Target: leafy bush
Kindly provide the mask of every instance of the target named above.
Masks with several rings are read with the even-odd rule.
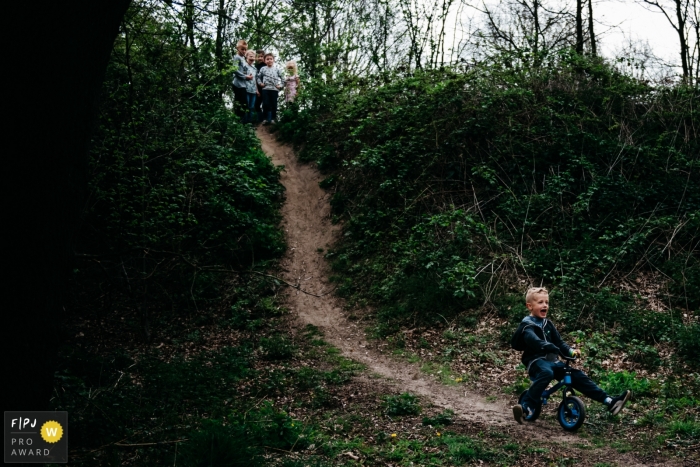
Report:
[[[274,448],[288,451],[295,450],[300,450],[308,447],[313,436],[313,432],[301,422],[290,417],[286,412],[277,410],[268,402],[264,402],[260,409],[249,413],[245,422],[238,421],[244,423],[248,432],[252,438],[256,440],[258,445],[263,444]]]
[[[258,410],[250,410],[247,417],[234,417],[225,424],[218,420],[205,420],[200,429],[190,434],[188,443],[184,443],[181,456],[177,459],[182,465],[195,467],[216,465],[225,466],[246,466],[267,465],[264,459],[264,446],[287,451],[306,448],[309,444],[308,439],[312,434],[304,425],[284,412],[275,409],[267,401]]]
[[[134,2],[123,22],[106,73],[101,106],[89,153],[88,199],[76,239],[77,265],[74,280],[82,286],[74,292],[72,308],[95,312],[95,304],[88,299],[90,291],[111,297],[106,303],[122,302],[121,308],[138,310],[142,330],[148,340],[157,326],[150,321],[161,313],[196,313],[219,306],[221,297],[233,297],[230,288],[247,289],[251,279],[240,274],[277,257],[284,251],[283,234],[278,227],[283,188],[279,182],[279,172],[264,153],[253,131],[239,122],[222,100],[222,72],[216,67],[212,47],[189,48],[181,40],[178,22],[166,4],[153,5]],[[234,325],[242,326],[241,315],[234,313]]]
[[[668,427],[668,431],[670,435],[674,436],[678,436],[682,438],[687,438],[696,440],[700,439],[700,423],[696,420],[676,420],[669,423]]]
[[[422,421],[423,425],[440,426],[447,426],[453,424],[454,415],[454,411],[447,409],[446,410],[438,414],[434,417],[424,417]]]
[[[301,389],[309,389],[317,386],[321,379],[321,372],[313,368],[307,367],[302,367],[297,371],[296,376],[297,386]]]
[[[70,436],[76,446],[94,446],[117,441],[131,435],[136,429],[133,422],[141,423],[145,420],[158,419],[164,424],[179,426],[179,420],[195,411],[212,410],[208,415],[215,418],[224,416],[225,402],[231,398],[230,387],[242,379],[255,374],[250,365],[251,351],[247,347],[222,348],[218,352],[200,354],[187,361],[178,357],[167,363],[159,360],[156,355],[143,355],[137,363],[125,357],[104,358],[76,350],[63,354],[56,377],[56,387],[61,388],[52,402],[54,408],[76,413]],[[214,430],[211,435],[218,438],[221,432]]]
[[[643,343],[640,343],[634,339],[627,344],[627,346],[629,355],[631,360],[640,363],[648,369],[656,369],[661,363],[658,351],[654,346]]]
[[[262,338],[260,341],[260,347],[264,358],[268,360],[283,360],[291,358],[295,351],[295,347],[288,338],[280,334],[276,334],[268,338]]]
[[[443,438],[444,443],[448,449],[448,455],[454,463],[460,464],[471,461],[480,460],[489,460],[494,457],[494,453],[477,440],[462,436],[451,434],[446,434]]]
[[[686,406],[698,405],[700,402],[697,398],[700,393],[700,374],[695,373],[686,372],[679,374],[669,375],[662,384],[661,393],[670,408],[678,408],[683,404]]]
[[[245,425],[222,425],[220,421],[214,420],[206,420],[201,429],[189,434],[187,442],[183,444],[177,460],[183,467],[208,467],[214,465],[232,467],[253,467],[264,464],[260,449],[246,432]]]
[[[498,58],[470,68],[468,72],[397,74],[383,86],[360,87],[353,92],[333,93],[335,101],[315,108],[313,90],[306,94],[307,104],[285,114],[282,135],[296,142],[305,142],[301,157],[316,160],[333,182],[333,212],[345,219],[343,241],[331,255],[341,294],[374,303],[378,307],[379,335],[394,334],[406,320],[430,323],[474,308],[527,286],[516,281],[522,277],[550,286],[556,295],[562,326],[601,332],[613,328],[620,338],[650,342],[675,339],[674,314],[642,313],[644,300],[633,292],[620,292],[620,278],[667,271],[666,288],[674,305],[692,309],[697,300],[697,233],[700,208],[700,178],[687,176],[697,172],[700,137],[696,127],[685,124],[698,119],[698,91],[689,87],[657,88],[623,75],[602,62],[563,54],[549,67],[528,71],[503,67]]]
[[[347,383],[355,373],[355,371],[351,369],[346,370],[342,369],[334,369],[334,370],[323,373],[324,380],[329,384],[334,385],[339,385]]]
[[[518,376],[512,385],[504,386],[503,391],[507,394],[511,394],[518,395],[529,388],[531,384],[531,382],[527,376]]]
[[[417,415],[422,411],[417,397],[409,393],[403,393],[397,396],[385,396],[383,399],[383,404],[386,414],[390,416]]]
[[[604,372],[598,376],[598,384],[610,394],[615,395],[619,394],[625,390],[631,390],[634,398],[638,398],[650,395],[652,387],[652,383],[648,379],[644,378],[638,379],[635,372],[619,371],[613,371],[609,372]]]
[[[337,404],[337,399],[333,399],[332,393],[325,387],[321,385],[315,387],[311,393],[311,401],[310,406],[314,408],[329,407]]]
[[[670,296],[673,301],[673,303],[688,310],[700,311],[700,259],[695,255],[689,254],[688,256],[676,258],[669,261],[664,265],[664,270],[672,279],[669,285]],[[690,213],[684,221],[691,225],[697,232],[700,227],[700,214],[696,213]]]
[[[687,325],[678,324],[678,332],[676,337],[676,341],[678,345],[680,354],[685,357],[688,362],[692,364],[697,368],[700,368],[700,352],[698,352],[698,344],[700,341],[700,323],[696,323],[685,326]]]

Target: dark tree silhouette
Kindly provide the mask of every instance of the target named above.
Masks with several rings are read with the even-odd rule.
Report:
[[[52,386],[53,362],[59,340],[63,294],[72,256],[71,241],[79,211],[85,182],[86,152],[102,80],[119,24],[130,0],[76,0],[27,4],[20,2],[9,2],[3,15],[3,31],[6,36],[4,102],[6,111],[4,165],[6,215],[3,220],[6,243],[2,342],[4,347],[4,410],[41,410],[48,406]]]

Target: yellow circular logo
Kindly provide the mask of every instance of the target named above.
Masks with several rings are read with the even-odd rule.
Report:
[[[41,436],[43,440],[49,443],[56,443],[62,438],[63,434],[63,430],[61,425],[55,421],[51,420],[44,423],[41,428]]]

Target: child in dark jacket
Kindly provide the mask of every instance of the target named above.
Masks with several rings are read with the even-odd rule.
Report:
[[[530,288],[526,295],[526,305],[531,314],[523,319],[512,338],[511,344],[514,349],[523,351],[522,362],[526,367],[532,383],[521,404],[512,407],[515,420],[522,424],[541,404],[541,395],[553,379],[563,379],[565,364],[557,359],[560,354],[570,357],[582,355],[580,350],[572,348],[563,341],[555,327],[547,318],[549,299],[547,288]],[[626,403],[631,393],[628,389],[615,398],[611,397],[599,387],[582,371],[571,368],[572,387],[594,400],[605,404],[613,415],[617,415]]]
[[[258,122],[263,122],[262,99],[262,86],[258,83],[256,78],[256,83],[258,92],[258,96],[256,99],[255,107],[255,111],[258,117]],[[266,52],[262,49],[258,49],[256,52],[256,62],[255,67],[258,73],[259,73],[262,68],[266,66],[264,58]]]

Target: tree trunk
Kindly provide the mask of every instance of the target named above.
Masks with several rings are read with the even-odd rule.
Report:
[[[593,15],[592,0],[588,0],[588,26],[590,41],[591,52],[591,56],[596,57],[597,55],[597,45],[594,30]]]
[[[5,381],[4,410],[43,410],[47,408],[53,384],[54,366],[60,338],[64,293],[73,256],[72,237],[81,208],[86,181],[87,150],[104,74],[119,26],[130,0],[74,0],[43,3],[41,8],[29,8],[22,2],[7,3],[5,14],[10,19],[3,33],[13,42],[6,52],[5,61],[7,69],[4,104],[10,118],[5,134],[5,173],[10,174],[3,185],[6,200],[5,229],[6,254],[3,263],[6,272],[3,284],[3,366]]]
[[[387,1],[385,5],[384,21],[383,28],[383,38],[382,57],[383,61],[382,70],[385,72],[388,66],[387,53],[388,44],[389,28],[390,15],[389,10],[389,2]]]
[[[226,84],[225,79],[222,73],[225,66],[225,63],[223,55],[224,36],[226,24],[225,9],[225,0],[219,0],[219,2],[216,35],[215,54],[215,60],[218,73],[218,80],[219,89],[218,93],[219,99],[222,99],[226,88]]]
[[[220,74],[222,72],[224,67],[223,50],[224,34],[224,30],[226,26],[225,9],[225,0],[219,0],[218,17],[217,22],[215,55],[217,70]]]
[[[316,78],[317,76],[317,68],[318,58],[317,53],[319,49],[316,41],[318,25],[317,12],[317,5],[314,0],[311,4],[313,9],[312,16],[312,21],[311,48],[311,56],[309,61],[310,65],[310,76]]]
[[[695,82],[695,86],[700,87],[700,2],[697,0],[693,0],[693,8],[694,16],[691,23],[693,26],[695,34],[695,45],[692,52],[689,51],[689,55],[694,59],[695,69],[693,70],[689,63],[689,70],[691,74],[694,74]]]
[[[682,68],[684,81],[688,82],[689,78],[688,50],[687,39],[685,36],[685,24],[686,18],[683,14],[682,7],[682,0],[675,0],[676,13],[678,24],[677,32],[679,36]]]
[[[185,3],[184,13],[184,17],[186,28],[186,41],[188,41],[192,49],[195,49],[194,26],[194,0],[186,0]]]
[[[534,38],[534,45],[533,49],[534,61],[534,66],[538,67],[540,62],[539,55],[539,41],[540,35],[539,12],[539,0],[534,0],[533,8],[534,24],[535,31]]]
[[[642,0],[643,2],[653,6],[663,13],[668,21],[677,33],[679,38],[681,62],[683,74],[683,79],[686,83],[690,82],[691,74],[690,66],[691,61],[688,43],[688,38],[686,35],[686,26],[688,18],[688,10],[691,0],[673,0],[676,15],[677,25],[673,22],[671,14],[656,0]],[[697,2],[693,0],[693,6],[697,7]],[[697,9],[695,9],[695,18],[697,18]]]
[[[583,35],[583,21],[582,16],[583,4],[583,0],[576,0],[576,44],[575,49],[578,54],[583,54],[583,42],[584,44]],[[589,1],[590,6],[590,0]]]

